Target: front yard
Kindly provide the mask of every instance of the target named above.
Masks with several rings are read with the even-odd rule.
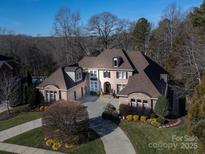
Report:
[[[14,153],[6,152],[4,151],[0,151],[0,154],[16,154]]]
[[[23,112],[14,117],[10,119],[5,120],[1,120],[0,123],[0,131],[16,126],[20,124],[22,124],[26,122],[40,118],[41,118],[41,112]]]
[[[184,123],[180,126],[177,128],[156,128],[152,126],[143,123],[129,122],[123,122],[119,125],[124,131],[127,135],[132,143],[137,153],[142,154],[150,154],[148,153],[155,154],[184,154],[193,154],[197,152],[192,148],[194,148],[192,142],[185,141],[185,138],[177,142],[175,141],[176,137],[184,137],[189,134],[187,134],[187,128],[186,123]],[[167,146],[173,146],[173,142],[177,145],[175,151],[173,147],[169,147],[171,148],[169,150]],[[160,148],[161,147],[156,148],[156,146],[163,146]]]
[[[45,144],[43,132],[43,130],[40,126],[40,128],[37,128],[30,131],[17,136],[9,139],[4,142],[8,143],[22,145],[38,148],[45,148]],[[66,151],[67,153],[72,154],[105,154],[104,147],[102,142],[99,137],[99,139],[94,140],[81,145],[75,149]]]

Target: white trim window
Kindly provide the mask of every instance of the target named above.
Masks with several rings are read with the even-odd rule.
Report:
[[[82,72],[80,71],[76,73],[76,81],[78,81],[82,80]]]
[[[147,100],[143,100],[143,105],[145,108],[149,108],[148,101]]]
[[[125,71],[117,71],[117,75],[116,73],[117,77],[117,79],[127,79],[127,72]]]
[[[131,104],[131,107],[137,107],[137,103],[136,103],[135,99],[131,99],[130,104],[131,102],[130,106]]]
[[[119,65],[119,63],[118,58],[113,58],[113,65],[114,67],[118,67]]]
[[[91,81],[90,84],[90,91],[97,92],[98,90],[98,82],[96,81]]]
[[[97,78],[97,71],[95,70],[91,70],[90,73],[90,77],[93,78]]]
[[[141,99],[137,99],[137,103],[139,107],[142,107],[142,100]]]
[[[103,77],[106,78],[110,78],[110,71],[103,71]]]

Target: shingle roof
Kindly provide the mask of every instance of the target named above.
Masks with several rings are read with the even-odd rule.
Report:
[[[135,72],[134,76],[130,77],[126,86],[119,94],[122,95],[127,95],[133,92],[143,92],[147,93],[153,97],[158,97],[159,95],[164,93],[166,85],[164,81],[160,79],[160,74],[168,73],[163,69],[163,68],[146,56],[141,52],[133,51],[128,51],[126,52],[120,49],[109,49],[102,52],[102,53],[95,57],[84,57],[79,63],[80,66],[84,68],[104,68],[113,69],[112,59],[115,57],[120,57],[123,59],[123,63],[117,68],[115,69],[131,69]]]
[[[134,69],[127,58],[123,50],[119,49],[108,49],[104,51],[97,56],[95,57],[85,57],[81,60],[79,62],[79,66],[80,66],[84,68],[99,68],[116,69],[129,69],[133,70]],[[115,57],[121,57],[123,61],[119,67],[118,68],[114,68],[113,65],[113,58]]]
[[[149,64],[142,53],[140,52],[132,51],[128,51],[127,54],[135,67],[139,73],[139,71],[143,71]]]
[[[110,49],[103,52],[102,53],[95,57],[85,57],[79,62],[79,66],[77,64],[71,66],[63,67],[62,67],[57,70],[47,78],[44,82],[39,85],[39,87],[43,87],[47,85],[55,85],[59,87],[61,89],[68,89],[78,84],[79,82],[75,83],[66,73],[66,71],[75,71],[80,65],[80,67],[85,68],[97,68],[118,69],[128,69],[133,70],[134,74],[134,75],[129,78],[128,83],[124,89],[118,94],[121,95],[128,95],[134,92],[141,92],[146,93],[152,97],[158,97],[163,94],[165,90],[166,84],[161,78],[160,80],[160,74],[167,74],[167,72],[160,66],[142,53],[141,52],[131,51],[126,52],[122,50],[118,49]],[[113,64],[112,61],[114,57],[120,57],[123,59],[123,63],[117,68],[113,68]],[[85,75],[83,75],[83,80],[85,79]]]
[[[166,86],[166,82],[165,84],[164,80],[160,79],[160,74],[167,74],[167,72],[160,66],[155,62],[148,57],[143,54],[144,53],[133,51],[127,52],[128,55],[130,60],[134,66],[137,71],[133,76],[129,78],[128,83],[124,89],[118,94],[121,95],[127,95],[134,92],[143,92],[148,94],[153,97],[160,97],[158,96],[164,94]]]
[[[126,95],[136,92],[142,92],[147,94],[152,97],[159,97],[160,95],[159,91],[156,88],[152,83],[148,77],[147,77],[145,73],[137,73],[135,74],[129,78],[128,83],[125,88],[121,91],[120,91],[119,95]]]
[[[85,74],[83,74],[83,80],[78,82],[74,82],[69,76],[70,75],[67,75],[64,69],[65,69],[65,67],[61,67],[58,69],[53,73],[37,87],[44,87],[48,85],[54,85],[58,87],[60,89],[69,89],[74,86],[81,82],[85,79]]]

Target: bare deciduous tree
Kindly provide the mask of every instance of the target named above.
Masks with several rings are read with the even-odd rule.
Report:
[[[101,42],[103,47],[101,47],[106,49],[109,48],[110,45],[112,41],[112,36],[115,34],[118,27],[118,20],[117,16],[114,15],[108,12],[105,12],[98,14],[91,17],[88,22],[88,28],[92,36],[93,35],[99,37],[100,41]]]
[[[10,109],[11,105],[17,101],[19,97],[18,94],[18,78],[11,73],[13,72],[8,71],[4,70],[6,71],[1,71],[0,74],[0,80],[1,78],[0,87],[0,94],[1,92],[0,99],[1,101],[6,104],[7,109],[9,116],[10,114]]]
[[[181,22],[183,18],[183,15],[180,8],[174,3],[172,4],[166,8],[162,17],[164,18],[162,19],[167,19],[167,28],[169,36],[170,44],[170,51],[172,51],[173,47],[173,42],[175,38],[178,33],[177,34],[177,29]]]
[[[59,10],[55,17],[54,26],[55,35],[61,38],[63,42],[63,48],[62,46],[63,53],[62,57],[65,57],[66,63],[66,64],[70,64],[76,62],[78,59],[81,53],[82,49],[85,53],[86,51],[86,50],[83,44],[80,33],[80,28],[81,28],[79,23],[80,19],[80,15],[79,12],[73,12],[68,8],[64,7]],[[74,47],[78,47],[78,49],[77,49]],[[81,51],[79,51],[79,47],[80,49]]]

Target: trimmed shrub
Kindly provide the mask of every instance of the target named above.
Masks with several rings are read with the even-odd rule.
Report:
[[[102,118],[105,119],[112,121],[116,123],[119,123],[120,119],[119,120],[119,116],[117,112],[113,112],[105,111],[102,113]]]
[[[169,103],[166,97],[162,96],[157,100],[154,110],[154,112],[159,116],[164,117],[168,115],[168,111]]]
[[[139,115],[133,115],[133,121],[138,121],[139,119]]]
[[[169,122],[167,120],[161,117],[159,117],[157,118],[157,122],[159,122],[161,124],[167,124]]]
[[[133,120],[133,116],[132,115],[128,115],[127,114],[126,119],[128,122]]]
[[[82,105],[78,102],[73,102],[59,101],[49,106],[47,111],[43,112],[43,117],[42,119],[45,136],[46,138],[53,139],[56,141],[60,141],[64,144],[67,143],[71,143],[77,145],[86,142],[88,139],[89,130],[89,126],[88,113],[86,107]],[[55,147],[54,148],[58,149],[60,145],[57,142],[56,145],[51,145]]]
[[[151,113],[150,118],[158,118],[158,117],[155,113]]]
[[[116,110],[115,106],[109,103],[108,103],[105,108],[105,111],[112,112],[116,111]]]
[[[161,124],[155,120],[153,120],[152,122],[151,120],[151,125],[155,127],[159,127]]]
[[[147,116],[141,116],[140,119],[140,121],[145,122],[147,120]]]
[[[132,113],[131,107],[128,105],[124,104],[120,104],[119,109],[119,111],[121,115],[126,117],[128,115]]]

